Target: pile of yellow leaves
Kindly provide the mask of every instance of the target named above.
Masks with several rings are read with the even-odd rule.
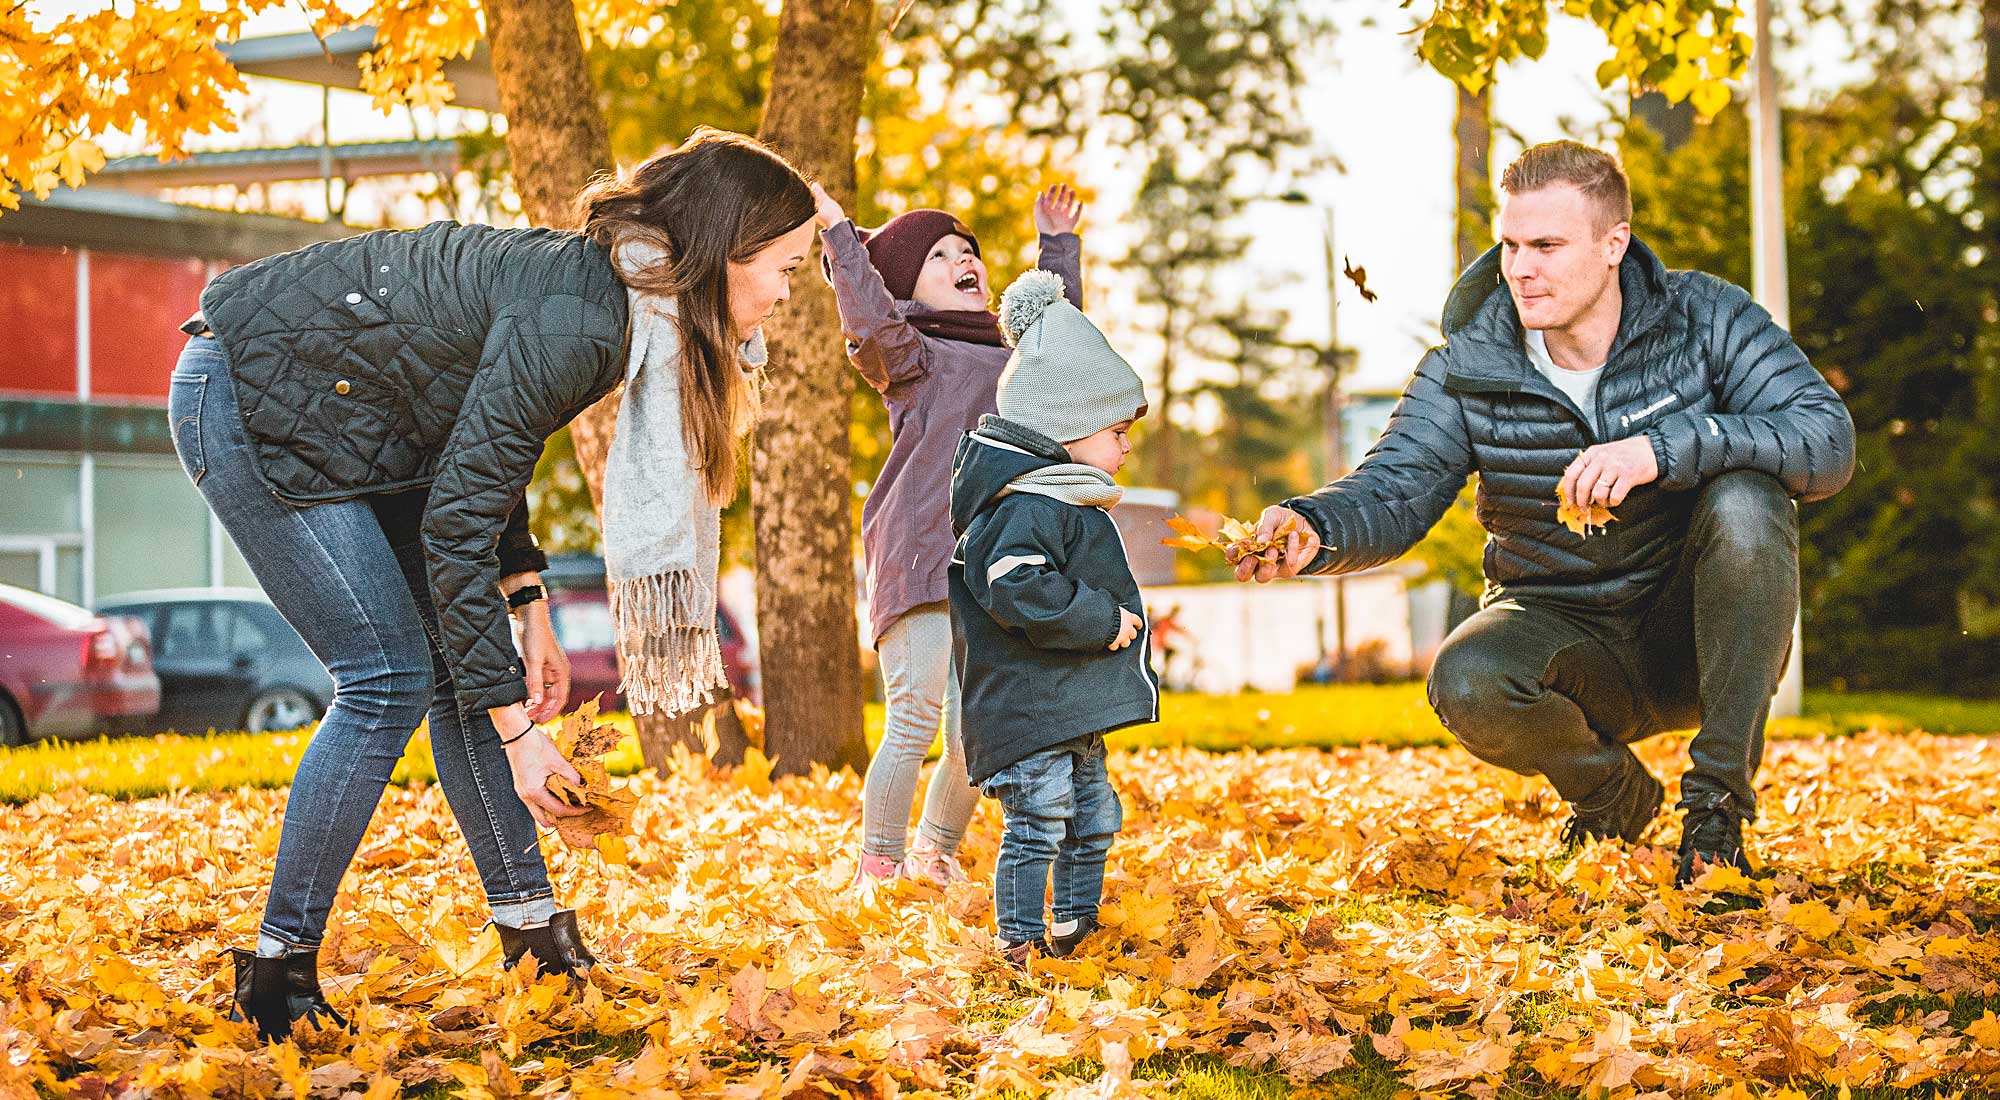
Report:
[[[616,839],[629,833],[637,796],[628,788],[613,788],[603,756],[618,748],[624,734],[614,726],[597,722],[599,703],[594,697],[577,711],[562,718],[553,740],[558,750],[578,772],[580,782],[574,783],[553,774],[545,780],[545,787],[568,805],[586,810],[583,814],[555,819],[557,834],[573,848],[594,849],[600,836]]]
[[[1413,1095],[1662,1097],[1827,1095],[1886,1085],[1988,1096],[2000,1066],[2000,942],[2000,739],[1870,736],[1773,745],[1751,847],[1764,866],[1753,882],[1722,870],[1688,893],[1673,889],[1671,847],[1592,845],[1570,860],[1548,861],[1562,812],[1545,783],[1501,774],[1453,748],[1209,755],[1186,749],[1113,755],[1128,821],[1110,859],[1103,931],[1075,958],[1016,972],[994,961],[987,895],[999,815],[985,803],[964,850],[975,881],[943,891],[903,883],[861,901],[847,891],[858,837],[858,780],[823,773],[774,781],[761,753],[732,773],[685,753],[663,774],[637,777],[630,838],[586,852],[545,844],[562,899],[576,907],[602,966],[582,989],[501,970],[469,857],[436,787],[391,790],[346,881],[321,960],[330,996],[355,1026],[266,1050],[223,1015],[231,986],[223,949],[252,942],[277,839],[282,791],[116,801],[74,793],[0,811],[0,1096],[338,1098],[380,1100],[407,1090],[485,1099],[658,1096],[888,1100],[902,1092],[977,1096],[1005,1088],[1099,1100],[1163,1094],[1142,1060],[1161,1051],[1203,1052],[1307,1080],[1393,1070]],[[1642,747],[1648,763],[1669,776],[1685,767],[1684,742],[1658,738]],[[1650,839],[1671,846],[1678,827],[1666,817]]]

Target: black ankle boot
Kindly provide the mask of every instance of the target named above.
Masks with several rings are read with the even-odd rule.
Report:
[[[347,1022],[325,999],[317,979],[317,952],[300,952],[280,958],[258,957],[253,950],[231,948],[235,974],[234,1005],[229,1015],[232,1020],[255,1022],[260,1041],[282,1041],[291,1037],[293,1022],[304,1019],[320,1027],[347,1028]]]
[[[511,969],[526,955],[533,955],[542,973],[557,973],[578,978],[598,962],[584,944],[579,933],[574,910],[560,910],[544,926],[530,928],[516,928],[495,922],[502,943],[505,968]]]

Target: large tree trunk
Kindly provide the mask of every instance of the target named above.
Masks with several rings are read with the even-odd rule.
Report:
[[[2000,107],[2000,0],[1984,0],[1982,7],[1983,15],[1983,39],[1985,58],[1985,66],[1983,88],[1984,98],[1989,105]]]
[[[1456,151],[1455,186],[1457,212],[1455,241],[1458,270],[1463,271],[1490,246],[1494,213],[1494,196],[1490,163],[1491,135],[1490,101],[1487,88],[1476,94],[1469,92],[1461,85],[1456,85],[1457,107],[1454,131]]]
[[[607,131],[589,75],[572,0],[489,0],[484,6],[492,62],[501,108],[508,121],[506,140],[516,187],[529,219],[538,225],[566,228],[573,224],[574,197],[594,173],[610,167],[612,161]]]
[[[743,762],[749,742],[746,729],[736,710],[736,699],[732,689],[725,688],[710,707],[674,719],[655,714],[634,720],[642,758],[649,767],[664,768],[665,762],[671,760],[675,745],[683,745],[697,756],[706,755],[707,747],[703,726],[708,716],[713,715],[717,748],[712,758],[716,764],[735,766]]]
[[[537,225],[570,229],[576,224],[575,196],[594,174],[613,166],[607,129],[590,78],[572,0],[487,0],[484,6],[491,57],[503,113],[508,120],[507,145],[516,187],[529,220]],[[616,393],[580,415],[571,427],[578,461],[601,515],[604,462],[615,421]]]
[[[854,380],[844,355],[833,294],[811,262],[794,279],[791,299],[768,327],[771,353],[764,390],[764,414],[754,438],[752,462],[760,650],[766,711],[765,748],[781,773],[804,773],[813,762],[864,772],[867,766],[856,614],[849,434]],[[870,58],[873,4],[865,0],[787,0],[782,10],[771,81],[759,136],[851,209],[856,185],[855,142],[866,68]]]
[[[501,107],[508,121],[507,142],[516,188],[532,223],[565,229],[576,226],[575,196],[594,174],[613,167],[608,134],[588,71],[573,0],[489,0],[485,5],[488,39]],[[614,393],[579,416],[571,426],[578,462],[588,482],[594,505],[601,516],[604,466],[616,419],[618,395]],[[677,742],[699,753],[704,749],[700,728],[702,711],[673,720],[658,713],[634,718],[644,759],[649,766],[662,766]],[[720,762],[735,763],[742,760],[744,739],[727,691],[716,707]]]

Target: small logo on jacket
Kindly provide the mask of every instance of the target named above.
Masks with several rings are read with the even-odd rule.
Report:
[[[1634,422],[1645,418],[1674,404],[1678,399],[1673,395],[1669,395],[1635,413],[1620,416],[1620,423],[1622,427],[1628,427]]]

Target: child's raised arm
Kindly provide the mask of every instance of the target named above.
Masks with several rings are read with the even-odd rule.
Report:
[[[1076,233],[1086,207],[1072,188],[1065,184],[1058,184],[1048,188],[1035,199],[1034,220],[1039,235],[1038,268],[1056,273],[1063,281],[1065,296],[1074,307],[1083,308],[1083,290],[1081,276],[1080,239]]]
[[[812,187],[824,253],[852,363],[874,389],[885,393],[895,386],[917,381],[929,373],[932,351],[914,327],[908,323],[871,261],[853,223],[839,205],[816,183]]]

